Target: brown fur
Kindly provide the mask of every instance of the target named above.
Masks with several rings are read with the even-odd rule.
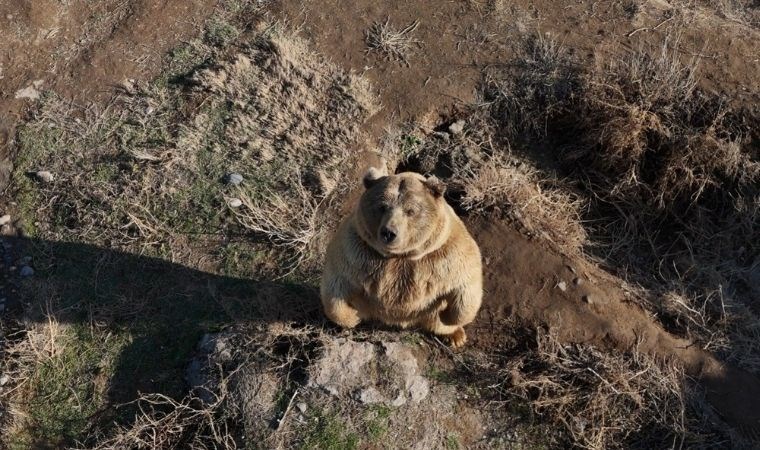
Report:
[[[434,178],[427,179],[418,174],[408,172],[390,176],[382,176],[372,168],[365,178],[366,189],[355,212],[342,223],[328,248],[321,286],[321,296],[326,316],[339,325],[350,328],[365,320],[376,320],[401,327],[418,326],[433,333],[448,337],[454,347],[462,346],[467,339],[463,327],[474,319],[481,305],[482,293],[482,271],[480,251],[464,225],[442,196],[445,186]],[[384,227],[394,230],[397,236],[390,245],[383,242],[381,231]]]

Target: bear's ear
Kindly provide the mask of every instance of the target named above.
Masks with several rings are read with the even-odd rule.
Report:
[[[431,192],[435,198],[441,197],[445,193],[446,187],[445,183],[436,177],[434,176],[429,176],[423,183]]]
[[[366,190],[375,185],[379,181],[386,176],[383,170],[374,167],[370,167],[366,173],[363,178],[363,184]]]

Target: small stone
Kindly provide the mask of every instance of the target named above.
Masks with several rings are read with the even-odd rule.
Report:
[[[383,403],[385,400],[384,396],[377,389],[373,387],[368,387],[360,392],[358,397],[359,401],[365,404],[372,404]]]
[[[437,137],[445,141],[448,141],[450,138],[450,136],[448,132],[447,132],[435,131],[437,132],[433,132],[433,136]]]
[[[11,220],[11,216],[9,214],[5,214],[7,215],[0,216],[0,226],[8,224]]]
[[[0,376],[0,386],[2,386],[6,385],[10,381],[10,377],[6,374],[2,374],[4,375]]]
[[[581,278],[577,277],[573,279],[573,284],[577,286],[581,286],[583,284],[583,280]]]
[[[54,177],[52,173],[48,171],[39,171],[35,173],[35,177],[40,181],[44,183],[49,183],[53,181]]]
[[[463,129],[464,129],[465,121],[460,119],[449,125],[448,130],[452,135],[457,135],[461,133],[462,133]]]
[[[584,295],[582,298],[583,301],[588,304],[593,304],[594,302],[591,295]]]
[[[307,410],[307,404],[303,402],[299,402],[296,406],[299,411],[303,414],[305,414]]]
[[[242,183],[244,179],[242,175],[238,173],[232,173],[228,174],[225,179],[226,183],[232,185],[236,186]]]
[[[575,268],[569,265],[564,266],[568,269],[571,273],[576,274],[576,272]]]
[[[399,407],[404,405],[406,402],[406,398],[404,394],[403,393],[399,393],[399,394],[396,399],[395,399],[391,402],[391,406],[395,407]]]
[[[557,283],[556,287],[560,289],[563,292],[565,292],[567,288],[567,286],[565,281],[561,281]]]
[[[34,275],[34,270],[32,267],[28,266],[22,266],[18,274],[22,277],[30,277]]]
[[[23,98],[34,100],[39,99],[41,94],[40,89],[43,83],[43,80],[36,80],[30,85],[25,88],[20,89],[15,92],[15,98],[18,99],[25,99]]]
[[[241,200],[238,198],[229,198],[227,201],[228,206],[232,208],[237,208],[241,206],[242,206],[242,200]]]

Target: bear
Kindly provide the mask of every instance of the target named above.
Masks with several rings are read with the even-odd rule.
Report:
[[[362,321],[371,320],[402,328],[417,327],[445,338],[454,349],[463,346],[467,338],[463,327],[474,320],[480,308],[483,294],[481,252],[462,221],[444,198],[446,185],[434,176],[428,177],[410,171],[388,176],[377,168],[370,168],[363,179],[364,189],[356,208],[341,224],[328,245],[320,287],[322,305],[327,319],[342,327],[351,329]]]

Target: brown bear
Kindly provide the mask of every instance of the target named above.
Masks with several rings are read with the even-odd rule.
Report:
[[[447,338],[453,347],[460,347],[467,341],[463,326],[473,321],[481,305],[482,295],[482,268],[479,248],[463,223],[443,197],[445,185],[434,177],[427,178],[417,173],[407,172],[386,176],[377,169],[371,168],[363,179],[365,190],[354,213],[343,222],[328,247],[321,285],[321,298],[326,316],[340,326],[350,328],[365,320],[376,320],[389,325],[404,327],[415,326]]]

